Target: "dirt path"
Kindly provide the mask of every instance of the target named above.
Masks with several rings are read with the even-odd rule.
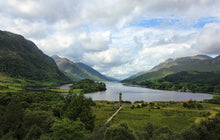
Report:
[[[117,114],[122,108],[121,106],[110,118],[106,121],[104,125],[108,124]]]

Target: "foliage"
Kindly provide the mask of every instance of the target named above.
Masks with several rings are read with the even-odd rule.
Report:
[[[112,126],[107,129],[105,133],[104,140],[136,140],[137,138],[137,137],[133,132],[131,129],[129,129],[127,124],[125,123],[121,123],[123,124],[119,124],[118,126]]]
[[[104,83],[100,82],[95,82],[92,80],[88,79],[84,79],[78,82],[73,83],[73,84],[70,88],[70,93],[73,93],[74,91],[74,89],[82,89],[82,91],[80,92],[85,93],[89,93],[93,92],[102,91],[106,90],[106,85]]]
[[[220,94],[220,71],[210,72],[206,72],[186,71],[182,71],[184,72],[180,72],[173,74],[171,74],[161,79],[159,79],[156,81],[150,80],[146,80],[146,79],[140,82],[136,82],[132,84],[136,84],[150,88],[164,90],[172,90],[184,92],[194,92],[207,93],[211,93]]]
[[[14,99],[7,105],[6,110],[1,118],[0,123],[0,134],[6,134],[12,132],[13,132],[14,136],[20,138],[22,137],[22,129],[21,131],[22,124],[24,113],[24,111],[20,102]]]
[[[25,137],[24,139],[27,140],[38,140],[40,137],[42,133],[42,132],[41,128],[36,125],[32,125]]]
[[[214,139],[212,140],[217,139],[215,140],[220,139],[220,133],[219,135],[220,127],[220,114],[217,114],[215,118],[210,119],[202,121],[199,125],[194,125],[191,127],[187,129],[182,132],[182,136],[184,140],[193,140],[197,139],[200,140],[202,139],[207,140]]]
[[[38,127],[45,133],[50,133],[50,129],[55,120],[55,118],[52,114],[52,113],[47,112],[43,111],[34,111],[26,113],[24,117],[23,116],[24,122],[22,123],[22,127],[24,131],[24,133],[28,133],[30,129],[34,126],[37,126]],[[34,127],[34,129],[39,129],[35,127]]]
[[[53,134],[53,139],[56,140],[72,140],[72,139],[76,140],[80,140],[84,138],[86,133],[87,133],[87,132],[84,125],[80,120],[72,121],[67,118],[65,118],[61,120],[58,120],[54,123],[52,128],[50,129],[53,131],[52,136]]]
[[[118,103],[106,101],[96,101],[95,103],[89,98],[84,97],[82,94],[70,94],[65,98],[60,94],[48,92],[23,92],[19,93],[4,93],[0,94],[0,139],[6,140],[15,139],[34,139],[95,139],[112,138],[107,135],[113,135],[112,139],[130,139],[128,138],[137,139],[188,139],[192,138],[197,139],[219,139],[220,122],[218,113],[220,109],[218,104],[213,104],[191,101],[186,103],[189,104],[202,105],[205,110],[199,110],[196,108],[186,109],[182,107],[184,103],[178,102],[153,102],[144,107],[131,109],[128,105],[128,107],[124,106],[123,108],[110,123],[111,126],[103,126],[104,122],[118,109]],[[207,109],[211,113],[207,116]],[[96,115],[96,123],[93,113]],[[155,108],[160,106],[160,110]],[[94,132],[88,131],[93,129]],[[96,128],[94,128],[94,124],[96,124]],[[122,133],[127,135],[121,135]]]
[[[84,124],[86,129],[89,130],[93,130],[95,123],[95,115],[93,115],[91,107],[89,107],[93,104],[93,100],[92,102],[91,98],[87,98],[82,94],[68,94],[68,95],[65,100],[65,105],[63,109],[64,111],[64,116],[70,119],[71,120],[75,121],[79,118]]]
[[[191,100],[187,103],[188,102],[184,102],[183,105],[184,108],[193,109],[199,109],[199,110],[203,109],[203,106],[199,103],[195,101]]]
[[[64,137],[64,135],[60,135],[65,129],[67,134],[64,138],[69,137],[66,139],[79,139],[84,138],[87,133],[86,129],[93,130],[95,118],[93,114],[90,106],[96,104],[89,98],[85,98],[83,95],[75,96],[74,97],[70,95],[65,98],[61,95],[56,93],[46,92],[23,92],[21,93],[4,93],[0,94],[0,139],[19,139],[31,140],[40,139],[51,139],[55,136],[59,134],[61,139],[61,136]],[[75,120],[71,120],[67,117],[68,111],[78,112],[78,115]],[[76,106],[80,105],[82,106],[71,109],[70,108]],[[76,109],[77,111],[73,110]]]

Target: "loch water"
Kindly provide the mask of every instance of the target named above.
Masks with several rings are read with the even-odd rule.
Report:
[[[107,90],[105,91],[91,93],[85,94],[86,97],[90,97],[94,100],[101,100],[114,101],[118,101],[119,99],[119,94],[121,91],[122,95],[122,100],[127,101],[141,101],[139,100],[148,101],[177,101],[190,100],[190,99],[194,100],[201,101],[205,99],[212,99],[213,95],[212,94],[196,93],[180,92],[174,91],[158,90],[146,88],[138,86],[124,85],[123,83],[113,82],[105,82]],[[61,89],[69,89],[69,86],[72,84],[68,84],[58,87]],[[66,93],[62,93],[63,95],[68,94]]]

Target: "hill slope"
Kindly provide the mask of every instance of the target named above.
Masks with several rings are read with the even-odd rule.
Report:
[[[89,66],[83,63],[77,63],[80,67],[84,69],[88,72],[95,76],[99,77],[101,79],[107,80],[108,81],[112,81],[110,79],[112,78],[108,78],[108,77],[103,75]]]
[[[43,83],[49,83],[58,84],[70,82],[70,79],[65,76],[58,68],[56,64],[53,59],[46,55],[40,50],[38,48],[34,43],[30,41],[25,39],[23,36],[4,31],[0,31],[0,73],[4,73],[4,75],[15,78],[19,78],[25,80],[30,80],[37,81]]]
[[[141,85],[149,88],[165,90],[176,90],[180,91],[210,93],[220,94],[220,55],[215,58],[211,58],[207,56],[201,55],[196,56],[180,58],[176,59],[169,59],[166,61],[156,66],[148,72],[133,78],[131,77],[124,80],[122,82],[126,83],[135,84]]]
[[[69,78],[75,81],[78,81],[84,79],[89,79],[97,81],[105,81],[109,80],[108,78],[101,74],[100,73],[89,66],[85,64],[81,63],[75,63],[65,58],[62,58],[56,55],[52,56],[53,60],[54,59],[60,70],[64,72]]]
[[[165,76],[173,74],[178,72],[185,71],[191,71],[206,72],[210,72],[220,70],[220,63],[219,56],[213,59],[211,57],[203,55],[196,55],[198,56],[186,57],[174,59],[169,59],[166,61],[156,66],[148,72],[145,73],[138,76],[134,76],[134,78],[131,78],[123,80],[123,82],[142,82],[146,80],[154,81],[165,77]]]

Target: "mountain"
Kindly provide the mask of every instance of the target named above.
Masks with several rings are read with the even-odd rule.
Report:
[[[110,79],[105,76],[101,74],[100,73],[89,66],[85,64],[81,63],[75,63],[71,61],[66,58],[62,58],[56,55],[52,56],[52,57],[55,61],[60,70],[64,72],[66,76],[67,76],[74,81],[78,81],[84,79],[89,79],[97,81],[109,81]]]
[[[129,80],[134,79],[139,76],[145,73],[146,72],[140,72],[138,73],[137,73],[127,78],[126,80]]]
[[[208,56],[204,55],[198,55],[190,57],[185,57],[174,59],[169,58],[169,59],[162,63],[161,63],[150,70],[152,71],[156,71],[162,68],[168,68],[178,64],[178,65],[182,63],[185,65],[183,66],[188,66],[188,67],[195,64],[199,64],[197,63],[203,60],[211,60],[212,58]]]
[[[109,80],[109,79],[100,73],[89,66],[83,63],[77,63],[77,65],[78,65],[82,68],[84,69],[89,73],[96,77],[100,77],[98,78],[105,80]]]
[[[192,83],[209,84],[216,85],[220,84],[220,69],[219,71],[211,72],[204,72],[188,71],[184,71],[180,72],[170,75],[167,76],[159,80],[159,82],[163,82],[165,81],[178,84],[181,83],[185,82]]]
[[[118,82],[119,80],[115,78],[109,76],[103,75],[109,80],[107,81],[111,81]]]
[[[31,41],[24,38],[23,36],[8,32],[0,30],[0,73],[9,77],[26,80],[34,80],[31,82],[37,82],[51,84],[59,84],[66,83],[70,82],[70,79],[63,74],[59,69],[53,59],[46,55]]]
[[[217,58],[212,58],[208,56],[202,55],[197,55],[197,56],[177,58],[178,59],[169,59],[162,63],[161,63],[153,68],[149,71],[142,74],[138,76],[135,75],[122,81],[122,82],[131,84],[135,84],[143,86],[150,88],[164,90],[171,90],[187,92],[211,93],[216,94],[220,94],[220,56],[215,57]]]
[[[185,57],[174,59],[169,59],[162,63],[161,63],[150,70],[151,71],[145,72],[145,73],[138,76],[134,76],[134,78],[131,78],[123,80],[122,82],[127,82],[131,83],[132,82],[139,83],[143,82],[147,80],[154,81],[165,77],[169,75],[174,74],[178,72],[185,71],[189,71],[208,72],[216,71],[220,70],[220,59],[218,55],[216,58],[212,58],[208,56],[204,55],[196,55],[198,56]]]

